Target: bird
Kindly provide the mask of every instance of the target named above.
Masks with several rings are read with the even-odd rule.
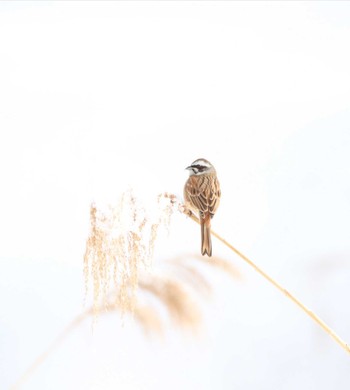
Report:
[[[204,255],[212,256],[211,229],[211,221],[219,206],[221,194],[220,186],[214,166],[207,160],[203,158],[199,158],[186,168],[189,172],[189,177],[184,186],[184,192],[185,206],[187,207],[192,211],[199,214],[201,229],[201,254]]]

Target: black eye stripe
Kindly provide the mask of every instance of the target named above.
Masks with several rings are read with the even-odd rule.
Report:
[[[208,167],[200,165],[192,165],[192,168],[194,168],[199,171],[201,172],[207,169],[208,169]]]

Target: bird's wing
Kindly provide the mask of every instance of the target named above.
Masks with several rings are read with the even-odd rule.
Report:
[[[185,187],[185,196],[189,201],[199,212],[202,217],[209,213],[211,217],[214,215],[219,203],[221,193],[219,183],[216,177],[202,175],[200,176],[192,176],[189,178]]]
[[[219,182],[216,176],[211,180],[210,181],[210,189],[208,192],[208,206],[211,217],[214,215],[220,203],[221,191]]]

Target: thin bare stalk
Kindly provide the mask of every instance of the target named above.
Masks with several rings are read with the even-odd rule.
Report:
[[[44,352],[36,358],[36,359],[32,364],[23,374],[18,380],[11,388],[11,390],[16,390],[20,388],[27,380],[33,373],[46,359],[61,343],[73,329],[81,323],[86,317],[90,315],[92,309],[88,309],[81,314],[74,318],[70,323],[56,338]]]
[[[327,324],[312,311],[286,289],[277,282],[259,267],[251,260],[213,230],[210,233],[214,236],[225,245],[235,253],[257,272],[262,276],[270,283],[280,291],[288,298],[292,301],[301,309],[313,320],[331,337],[348,353],[350,353],[350,349],[349,345],[336,334]],[[176,198],[170,195],[169,197],[172,199],[173,203],[178,202],[180,212],[190,217],[191,219],[199,224],[200,222],[197,216],[192,213],[192,212],[173,198]]]

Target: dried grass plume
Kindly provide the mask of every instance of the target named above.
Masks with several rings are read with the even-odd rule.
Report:
[[[99,311],[101,300],[107,305],[107,292],[112,288],[117,290],[116,301],[122,312],[134,310],[136,298],[136,291],[138,284],[140,271],[150,269],[152,262],[155,242],[160,227],[168,228],[173,210],[172,204],[170,199],[162,195],[158,196],[153,212],[149,214],[131,190],[124,192],[115,206],[109,206],[104,209],[99,208],[93,203],[90,208],[90,233],[87,241],[84,259],[84,271],[86,295],[88,292],[90,280],[92,281],[93,291],[93,304],[95,315]]]

